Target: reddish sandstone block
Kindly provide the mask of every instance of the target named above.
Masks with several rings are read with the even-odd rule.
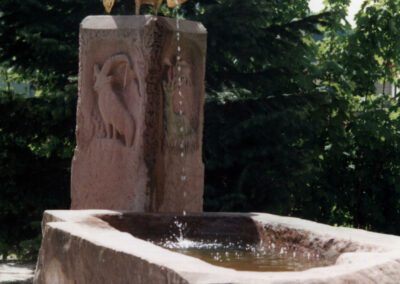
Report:
[[[76,134],[77,145],[72,163],[71,194],[71,209],[109,209],[162,212],[202,211],[204,178],[204,167],[201,156],[203,120],[204,83],[206,44],[206,30],[200,23],[188,21],[180,21],[181,65],[183,102],[182,106],[183,114],[179,116],[177,82],[177,44],[175,19],[150,16],[90,16],[83,20],[80,29],[80,48],[79,91]],[[180,157],[183,148],[185,157]],[[185,131],[179,131],[183,124]],[[186,179],[182,180],[182,170]]]

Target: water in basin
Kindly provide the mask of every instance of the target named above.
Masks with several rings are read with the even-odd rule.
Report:
[[[211,264],[243,271],[262,271],[266,272],[287,271],[301,271],[316,267],[331,265],[335,263],[337,257],[325,257],[322,249],[322,255],[318,254],[315,249],[297,243],[301,238],[293,238],[293,234],[288,229],[285,242],[285,233],[271,231],[267,232],[259,223],[255,222],[249,217],[230,215],[217,216],[205,213],[197,214],[191,213],[184,216],[177,216],[173,214],[147,214],[127,213],[122,216],[101,216],[103,220],[118,230],[129,233],[133,236],[153,243],[164,248],[183,254],[198,258]],[[295,243],[286,240],[289,239],[296,239]],[[269,234],[275,235],[275,238],[268,237]]]
[[[273,244],[263,244],[262,242],[257,244],[246,244],[240,241],[236,242],[228,242],[224,243],[217,240],[204,240],[196,241],[185,238],[183,233],[186,223],[174,222],[179,230],[179,234],[174,234],[167,239],[155,241],[150,239],[151,242],[170,250],[200,259],[211,264],[243,271],[275,272],[282,271],[301,271],[316,267],[326,266],[332,263],[322,258],[318,254],[302,253],[287,249],[286,247],[277,247]]]

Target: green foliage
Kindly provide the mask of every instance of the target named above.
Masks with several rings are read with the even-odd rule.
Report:
[[[60,1],[44,0],[1,0],[0,5],[0,62],[16,68],[20,74],[31,80],[34,85],[49,89],[53,88],[62,89],[64,85],[68,83],[68,77],[76,74],[78,63],[78,41],[79,23],[86,15],[103,13],[102,7],[97,0],[64,0]]]
[[[307,17],[307,1],[286,2],[246,1],[219,1],[219,4],[208,4],[204,9],[204,13],[198,16],[208,29],[207,87],[208,99],[205,108],[205,140],[204,145],[206,169],[206,210],[265,211],[283,214],[292,214],[297,211],[299,197],[308,189],[304,185],[315,176],[319,170],[315,161],[320,149],[314,144],[318,133],[325,127],[325,114],[318,109],[332,100],[327,88],[316,88],[314,81],[318,69],[312,62],[312,58],[316,56],[316,47],[311,35],[318,34],[317,24],[324,26],[330,23],[332,13],[326,13]],[[231,25],[236,28],[230,29],[223,28]]]
[[[348,75],[356,84],[356,94],[364,96],[374,93],[374,83],[379,81],[384,83],[388,82],[398,84],[398,76],[400,69],[400,44],[398,40],[400,36],[400,31],[398,28],[400,25],[400,1],[396,0],[387,0],[374,3],[366,0],[360,12],[356,15],[357,27],[354,32],[349,38],[349,43],[347,47],[346,60],[351,65],[351,69],[348,69]]]
[[[48,96],[29,98],[7,92],[0,92],[0,218],[1,227],[0,234],[0,254],[7,255],[7,250],[26,257],[32,256],[31,244],[38,244],[37,237],[40,233],[40,221],[44,209],[69,208],[69,193],[70,165],[73,148],[74,128],[74,118],[76,97],[67,93],[55,94]],[[38,246],[33,246],[36,250]]]
[[[354,217],[354,224],[362,227],[366,227],[370,226],[376,230],[399,234],[398,224],[400,220],[400,181],[399,177],[400,171],[400,147],[398,139],[400,129],[399,106],[397,101],[391,102],[389,96],[381,96],[361,103],[364,111],[358,115],[354,122],[349,124],[349,130],[352,134],[349,140],[352,146],[351,158],[351,162],[354,166],[353,180],[352,182],[356,195],[351,201],[352,210],[350,211]]]
[[[349,120],[344,121],[340,118],[338,121],[342,126],[335,125],[335,129],[342,129],[341,133],[328,134],[321,162],[322,173],[310,187],[317,196],[321,191],[328,195],[327,199],[330,203],[331,212],[327,212],[326,220],[332,223],[352,225],[358,227],[399,234],[397,225],[400,217],[399,205],[400,195],[399,187],[400,183],[400,157],[398,137],[400,129],[399,106],[397,102],[392,100],[387,96],[380,95],[367,100],[360,98],[355,98],[364,111],[350,111]],[[315,212],[306,212],[306,216],[312,216]],[[312,201],[318,200],[314,195]]]
[[[221,0],[217,6],[206,7],[200,17],[209,29],[209,48],[207,77],[208,97],[205,112],[206,210],[265,211],[298,216],[332,224],[346,225],[399,234],[395,226],[399,219],[398,171],[399,167],[397,137],[400,130],[397,118],[397,103],[384,95],[375,98],[374,82],[385,80],[396,83],[397,54],[390,52],[397,39],[385,23],[377,27],[375,21],[351,31],[349,24],[344,21],[348,1],[328,1],[325,13],[315,17],[304,17],[306,11],[300,13],[304,18],[299,21],[294,13],[283,13],[279,6],[291,7],[287,2],[262,4],[251,10],[252,5],[260,4],[256,1],[241,2],[237,10],[226,12],[228,4]],[[372,46],[374,39],[370,39],[370,46],[355,40],[360,37],[369,37],[373,29],[381,31],[379,45]],[[315,38],[315,20],[324,34],[323,40],[315,42],[310,38],[311,33]],[[283,17],[276,18],[265,15],[263,11],[279,11]],[[377,58],[380,64],[371,64],[368,58]],[[235,29],[222,29],[234,22]],[[388,17],[387,10],[381,9],[379,13]],[[368,59],[355,61],[354,56]],[[357,96],[358,94],[367,95],[369,99]],[[385,62],[391,62],[389,71]],[[358,18],[371,17],[367,14]],[[398,14],[392,8],[393,16]],[[232,7],[238,4],[233,0]],[[262,5],[270,6],[264,10]],[[360,77],[364,73],[369,76]]]
[[[399,234],[399,229],[393,224],[399,220],[399,203],[400,197],[396,189],[399,185],[397,176],[399,164],[397,137],[399,133],[397,98],[393,99],[384,94],[377,96],[374,84],[379,81],[397,83],[397,75],[398,53],[391,51],[397,44],[397,37],[388,23],[397,20],[399,1],[382,1],[371,6],[367,1],[357,16],[357,27],[352,31],[346,31],[346,26],[339,24],[325,27],[326,38],[319,44],[318,65],[320,69],[320,85],[326,85],[335,88],[335,96],[327,117],[329,124],[325,131],[320,134],[320,145],[324,147],[320,160],[321,174],[310,183],[311,200],[323,205],[316,212],[311,205],[302,215],[307,217],[318,216],[318,220]]]

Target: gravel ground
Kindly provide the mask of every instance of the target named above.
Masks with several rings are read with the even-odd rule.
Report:
[[[14,284],[19,283],[32,283],[35,267],[35,263],[28,263],[6,262],[0,262],[0,283],[4,284],[5,283],[10,283]]]

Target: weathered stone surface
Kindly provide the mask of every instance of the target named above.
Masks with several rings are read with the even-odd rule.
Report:
[[[27,284],[32,282],[34,274],[35,265],[31,263],[19,263],[13,262],[7,261],[9,262],[0,262],[0,283],[6,283],[10,284],[12,283],[16,283],[20,284],[25,283]]]
[[[184,96],[183,103],[183,115],[179,115],[177,107],[177,46],[175,20],[161,17],[145,16],[90,16],[83,20],[80,29],[79,97],[78,102],[76,135],[77,145],[72,163],[71,191],[72,209],[112,209],[136,211],[171,212],[202,212],[204,173],[204,167],[201,156],[202,138],[206,32],[200,23],[185,21],[180,22],[181,63],[183,79],[182,92]],[[182,141],[185,154],[183,158],[179,155]],[[181,125],[185,125],[185,130],[182,134],[178,130]],[[181,176],[184,167],[186,180],[182,181]]]
[[[185,217],[189,227],[196,218],[203,218],[203,229],[221,233],[227,230],[237,231],[237,237],[252,239],[247,233],[251,230],[256,237],[266,241],[271,238],[278,244],[292,245],[307,251],[317,251],[322,254],[326,253],[335,257],[336,261],[334,265],[315,268],[299,272],[261,272],[239,271],[215,266],[194,258],[167,250],[135,237],[137,234],[144,238],[153,233],[142,227],[149,225],[160,224],[174,215],[170,214],[133,213],[101,210],[78,211],[46,211],[43,220],[44,237],[39,257],[34,283],[204,283],[303,283],[307,284],[316,283],[336,284],[343,283],[357,283],[368,284],[377,283],[396,284],[400,283],[400,237],[369,232],[361,230],[328,226],[296,218],[282,217],[268,214],[252,213],[247,214],[221,213],[189,214]],[[132,224],[133,218],[149,220],[140,224]],[[245,230],[240,230],[241,224],[245,224]],[[118,231],[116,226],[126,232]]]

